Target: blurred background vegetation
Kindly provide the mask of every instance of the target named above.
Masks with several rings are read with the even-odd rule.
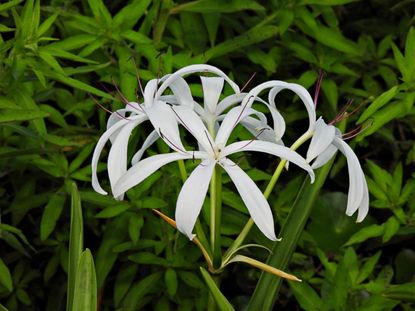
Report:
[[[216,0],[182,1],[160,0],[104,1],[100,0],[1,1],[0,15],[0,310],[64,310],[66,305],[69,235],[71,204],[78,193],[72,182],[77,184],[82,205],[84,244],[93,253],[97,279],[99,310],[204,310],[209,295],[198,268],[203,262],[198,249],[156,216],[150,209],[156,208],[174,216],[175,199],[182,184],[178,167],[169,165],[129,192],[125,201],[120,202],[93,192],[90,182],[90,158],[97,139],[104,131],[108,115],[95,104],[89,93],[112,112],[123,105],[117,98],[116,84],[129,100],[135,100],[137,85],[136,67],[143,82],[193,63],[207,63],[220,67],[242,87],[256,73],[248,88],[271,79],[300,83],[312,93],[320,71],[325,72],[318,104],[318,113],[331,121],[349,99],[354,101],[349,110],[358,109],[341,124],[348,132],[361,124],[371,124],[364,132],[350,142],[361,162],[367,177],[371,198],[369,217],[360,225],[344,215],[348,182],[344,157],[338,157],[314,206],[288,270],[305,280],[302,284],[283,283],[276,304],[280,310],[413,310],[415,293],[415,177],[413,173],[415,157],[415,29],[415,6],[413,1],[372,0],[365,1],[327,0],[220,1]],[[221,289],[237,310],[244,310],[261,273],[242,265],[235,265],[223,273]],[[284,176],[269,200],[280,224],[285,219],[304,177],[294,170]],[[236,235],[249,217],[238,196],[226,184],[223,192],[224,210],[222,233],[227,237]],[[277,104],[289,124],[286,141],[293,141],[307,122],[306,114],[300,103],[285,92]],[[272,158],[245,156],[240,164],[262,189],[277,165]],[[132,153],[148,130],[144,127],[131,137]],[[272,247],[258,231],[253,230],[248,239]],[[166,146],[159,142],[149,153],[166,152]],[[267,252],[253,248],[256,258],[267,259]],[[195,93],[202,95],[196,78],[192,87]],[[99,166],[101,173],[107,167],[103,161]],[[103,184],[109,188],[102,173]]]

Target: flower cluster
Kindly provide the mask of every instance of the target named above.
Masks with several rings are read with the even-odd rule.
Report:
[[[322,119],[316,120],[315,106],[312,98],[305,88],[297,84],[275,80],[266,82],[255,87],[249,92],[243,93],[239,88],[227,75],[217,68],[209,65],[192,65],[181,69],[174,73],[148,82],[143,92],[144,102],[129,102],[124,108],[112,113],[107,124],[107,129],[98,142],[93,155],[92,164],[92,184],[94,189],[101,194],[107,194],[99,184],[97,176],[97,167],[100,155],[107,141],[111,142],[107,167],[112,193],[115,198],[122,199],[125,192],[137,185],[161,167],[174,161],[188,159],[199,159],[200,163],[193,171],[184,184],[178,196],[175,217],[178,229],[192,239],[194,226],[204,201],[214,169],[218,164],[229,175],[255,223],[265,236],[272,240],[276,240],[273,217],[269,204],[257,186],[247,174],[235,163],[228,156],[238,152],[249,151],[267,153],[288,161],[305,170],[314,182],[314,169],[324,165],[339,150],[347,157],[350,180],[349,194],[346,212],[348,216],[358,211],[357,221],[362,221],[368,211],[368,194],[367,185],[359,161],[349,146],[343,141],[340,131],[331,125],[327,125]],[[286,124],[276,105],[275,99],[279,92],[286,89],[291,90],[301,99],[308,113],[309,119],[309,127],[302,137],[301,143],[312,137],[305,159],[292,148],[284,146],[283,140]],[[133,130],[145,121],[149,121],[154,129],[148,136],[132,159],[130,168],[127,162],[127,152],[130,136]],[[199,72],[203,94],[203,106],[194,100],[191,90],[184,77]],[[144,152],[158,139],[162,139],[174,152],[166,154],[158,154],[143,159]],[[243,126],[254,135],[251,140],[229,142],[230,135],[237,125]],[[180,135],[181,126],[198,141],[197,151],[185,146]],[[265,105],[272,118],[272,124],[268,123],[266,115],[252,108],[254,102]],[[226,82],[232,90],[232,94],[225,97],[222,93]],[[268,100],[263,100],[259,95],[268,90]]]

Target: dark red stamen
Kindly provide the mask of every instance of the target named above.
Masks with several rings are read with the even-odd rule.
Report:
[[[317,106],[317,103],[322,81],[325,75],[324,71],[320,70],[319,72],[319,76],[316,85],[314,99],[314,105]]]
[[[245,84],[241,89],[240,92],[242,93],[245,88],[246,88],[256,75],[258,73],[254,72],[247,82]]]

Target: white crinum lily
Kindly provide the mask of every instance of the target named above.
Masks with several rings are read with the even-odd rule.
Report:
[[[215,67],[208,65],[192,65],[183,68],[172,74],[164,76],[160,80],[156,79],[151,80],[146,84],[143,95],[144,101],[142,105],[134,102],[128,103],[125,108],[112,113],[107,123],[107,131],[102,135],[97,144],[94,151],[92,161],[92,185],[95,191],[106,196],[107,192],[100,186],[97,175],[97,168],[100,155],[107,141],[110,140],[112,144],[109,154],[107,168],[112,192],[114,185],[120,176],[127,171],[127,151],[129,138],[135,127],[148,120],[152,123],[154,129],[146,139],[141,147],[135,154],[132,159],[132,164],[136,163],[140,160],[146,149],[162,136],[165,142],[174,150],[178,152],[184,152],[184,148],[181,140],[176,117],[170,108],[168,104],[174,104],[193,108],[194,102],[188,85],[182,77],[186,75],[199,72],[216,74],[227,81],[236,92],[239,92],[239,87],[231,80],[222,71]],[[163,95],[163,92],[170,87],[174,95]],[[115,197],[122,200],[122,195]]]
[[[238,106],[230,110],[222,122],[215,139],[210,134],[200,118],[195,112],[187,107],[171,107],[184,127],[196,138],[202,150],[193,152],[181,153],[160,154],[142,160],[129,169],[118,181],[114,188],[114,195],[119,196],[142,181],[162,166],[171,162],[181,159],[200,159],[201,163],[192,172],[182,187],[177,202],[175,219],[176,217],[177,228],[191,239],[193,238],[192,232],[206,195],[215,165],[220,165],[230,177],[243,200],[253,220],[261,231],[271,240],[276,240],[272,213],[269,204],[259,189],[246,173],[236,164],[226,157],[232,154],[243,151],[254,151],[268,153],[286,159],[307,171],[313,182],[315,174],[311,168],[299,154],[285,147],[270,142],[254,140],[237,142],[226,145],[231,132],[238,122],[253,112],[245,107]]]
[[[367,182],[358,159],[356,155],[347,143],[343,141],[340,131],[332,125],[327,125],[322,118],[319,118],[316,123],[313,137],[312,137],[306,158],[307,162],[309,163],[313,160],[312,168],[315,169],[320,167],[327,163],[335,154],[338,150],[346,157],[347,161],[349,177],[349,184],[348,199],[346,213],[349,216],[353,215],[358,210],[357,222],[361,222],[367,215],[369,206],[369,198]]]

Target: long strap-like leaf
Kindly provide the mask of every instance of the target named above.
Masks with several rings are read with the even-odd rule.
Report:
[[[317,196],[327,177],[334,160],[328,163],[316,173],[316,178],[314,184],[310,184],[306,178],[300,190],[289,214],[283,225],[280,235],[283,241],[275,243],[273,248],[272,253],[268,259],[267,264],[282,270],[286,271],[299,239],[310,214],[312,207]],[[264,311],[271,310],[278,294],[282,279],[269,273],[262,273],[247,310],[252,311],[260,310]]]

